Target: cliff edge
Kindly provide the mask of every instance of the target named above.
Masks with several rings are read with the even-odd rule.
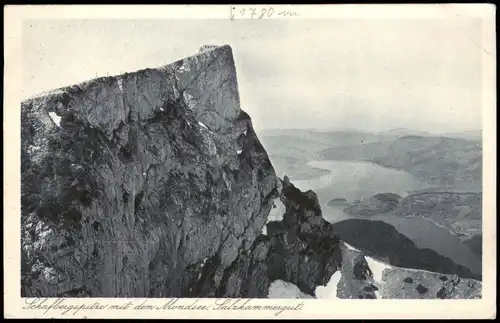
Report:
[[[207,260],[216,261],[213,283],[217,288],[224,272],[241,252],[250,248],[266,222],[277,184],[274,170],[253,129],[250,117],[240,107],[235,67],[231,49],[228,45],[201,49],[198,54],[157,69],[147,69],[118,76],[101,78],[56,90],[25,101],[21,103],[22,249],[22,297],[29,297],[180,297],[190,294],[200,278],[200,273]]]

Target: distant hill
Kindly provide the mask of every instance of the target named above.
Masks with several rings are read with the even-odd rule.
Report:
[[[423,249],[419,248],[409,239],[405,236],[401,234],[391,225],[381,221],[376,221],[357,219],[348,219],[334,224],[333,227],[335,231],[339,236],[341,240],[362,251],[367,255],[379,259],[384,259],[386,263],[400,267],[426,270],[439,273],[450,274],[454,274],[460,277],[481,280],[481,275],[473,273],[466,267],[462,266],[430,249]]]
[[[472,140],[482,140],[482,131],[480,130],[470,130],[472,131],[452,132],[443,133],[442,136],[447,137],[454,138],[458,138]]]
[[[366,143],[384,141],[392,141],[399,137],[393,134],[380,134],[351,131],[324,131],[305,129],[275,129],[273,130],[263,130],[258,133],[260,140],[270,155],[274,156],[278,155],[287,157],[298,158],[303,158],[310,160],[318,152],[327,148],[361,144]]]
[[[271,137],[275,136],[282,137],[299,137],[311,139],[315,141],[327,139],[338,138],[342,136],[355,137],[362,137],[376,139],[390,139],[388,138],[396,139],[397,137],[412,136],[441,137],[475,140],[482,140],[482,130],[478,129],[474,130],[433,132],[419,130],[400,127],[378,132],[368,132],[352,129],[265,129],[257,131],[260,137]]]
[[[320,170],[311,168],[304,163],[314,158],[329,160],[371,161],[382,166],[403,170],[432,185],[434,189],[476,191],[482,191],[482,152],[481,131],[467,131],[437,135],[426,132],[402,128],[397,128],[384,132],[370,133],[346,130],[338,131],[324,131],[309,129],[288,129],[266,130],[260,132],[260,140],[268,153],[279,175],[287,174],[293,179],[300,179],[325,174]]]
[[[482,195],[477,193],[435,192],[420,192],[403,197],[399,197],[398,195],[389,193],[378,193],[371,197],[354,202],[344,209],[344,212],[352,216],[362,216],[369,220],[371,216],[383,214],[389,216],[410,217],[414,218],[418,217],[433,222],[442,228],[446,228],[450,232],[457,237],[464,243],[469,246],[473,252],[481,258],[482,252]]]
[[[347,145],[356,145],[363,143],[394,140],[398,136],[390,135],[380,135],[369,133],[350,131],[339,131],[331,132],[306,129],[276,129],[272,130],[263,130],[259,132],[260,141],[263,145],[268,153],[278,176],[288,175],[292,179],[297,180],[320,176],[329,172],[308,166],[306,162],[310,160],[321,151],[333,147],[337,147]]]
[[[403,128],[395,128],[387,131],[383,131],[378,133],[380,135],[392,135],[400,137],[409,136],[414,136],[437,137],[442,137],[462,139],[473,140],[482,140],[482,131],[480,130],[459,131],[453,132],[430,132],[411,129]]]
[[[392,141],[384,141],[332,147],[320,151],[317,156],[322,159],[331,160],[351,160],[370,161],[383,166],[407,171],[418,178],[438,187],[455,190],[462,190],[481,191],[482,175],[482,145],[480,141],[443,137],[416,136],[412,135],[399,138]]]
[[[431,133],[424,131],[415,130],[404,128],[396,128],[386,131],[382,131],[377,134],[386,135],[404,136],[413,135],[425,136],[429,136],[432,134]]]

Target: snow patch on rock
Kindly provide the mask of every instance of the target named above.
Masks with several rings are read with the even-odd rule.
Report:
[[[54,112],[50,112],[48,113],[50,117],[57,126],[60,127],[60,125],[61,117],[59,116]]]
[[[371,270],[373,275],[373,278],[377,284],[382,284],[382,280],[384,271],[385,269],[389,269],[393,268],[391,266],[379,261],[372,259],[374,258],[368,257],[366,256],[365,258]]]
[[[268,216],[268,221],[266,222],[273,221],[281,221],[283,220],[283,216],[286,212],[286,208],[279,198],[278,198],[274,200],[274,204],[276,207],[271,208],[270,212]]]
[[[315,291],[316,297],[319,299],[339,299],[337,295],[337,288],[338,284],[340,281],[342,276],[340,270],[337,270],[332,276],[326,286],[318,286]]]
[[[198,124],[202,127],[207,130],[209,130],[208,127],[204,124],[202,122],[198,121]]]
[[[344,244],[347,248],[348,249],[354,251],[360,252],[361,251],[344,242]]]
[[[38,150],[42,147],[30,145],[28,148],[28,152],[33,152]]]
[[[280,280],[274,280],[270,285],[268,294],[268,298],[289,299],[313,299],[314,297],[303,292],[295,285],[291,283]]]

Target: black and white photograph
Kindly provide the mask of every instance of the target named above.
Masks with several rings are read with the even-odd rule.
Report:
[[[21,99],[17,107],[20,117],[20,295],[37,303],[53,298],[239,299],[271,299],[356,300],[465,300],[483,298],[483,223],[488,211],[484,209],[485,99],[484,63],[496,60],[495,47],[484,44],[484,21],[479,17],[448,15],[425,19],[398,17],[383,19],[301,19],[301,6],[224,6],[227,19],[160,19],[76,18],[26,19],[22,20]]]

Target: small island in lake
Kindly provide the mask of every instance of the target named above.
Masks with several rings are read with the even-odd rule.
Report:
[[[402,198],[398,194],[390,193],[379,193],[368,198],[364,198],[360,200],[355,201],[344,210],[344,212],[351,215],[355,215],[370,216],[375,215],[393,210],[397,207]]]
[[[348,204],[348,203],[347,199],[343,198],[335,198],[331,200],[326,204],[330,207],[343,206],[347,206]]]

